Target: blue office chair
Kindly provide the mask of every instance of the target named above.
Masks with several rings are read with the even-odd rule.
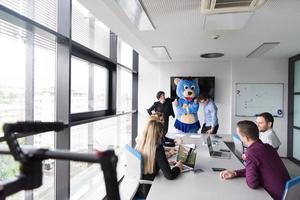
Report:
[[[146,180],[142,180],[143,168],[143,161],[141,153],[136,150],[128,145],[125,146],[127,161],[127,166],[125,175],[119,187],[121,199],[130,199],[141,200],[143,199],[138,199],[134,197],[137,190],[140,184],[152,184],[152,181]]]
[[[286,184],[284,194],[282,199],[285,200],[299,200],[300,198],[300,176],[296,177],[286,182]]]

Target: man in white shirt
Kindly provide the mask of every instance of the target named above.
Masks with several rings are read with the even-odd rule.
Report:
[[[266,112],[259,114],[256,120],[256,123],[258,127],[259,131],[259,138],[263,143],[267,143],[271,145],[274,149],[278,149],[281,144],[280,140],[279,139],[273,129],[274,118],[273,117],[270,113]]]

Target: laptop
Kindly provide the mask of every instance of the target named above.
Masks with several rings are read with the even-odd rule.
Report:
[[[183,164],[183,172],[189,171],[193,170],[195,166],[196,156],[196,150],[195,145],[179,145],[179,147],[177,157],[177,161],[181,160]]]
[[[212,146],[212,142],[210,136],[208,136],[207,139],[207,143],[209,151],[210,156],[216,158],[222,158],[229,159],[231,158],[231,154],[232,153],[228,152],[214,151]]]

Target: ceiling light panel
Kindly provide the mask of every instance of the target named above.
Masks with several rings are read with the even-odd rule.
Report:
[[[172,59],[166,47],[164,46],[152,46],[152,48],[156,54],[157,54],[160,59],[164,60],[168,60]]]
[[[210,30],[237,30],[241,29],[246,25],[253,14],[253,12],[244,12],[242,13],[228,13],[220,14],[206,15],[205,18],[203,28],[205,31]]]
[[[139,0],[115,0],[119,5],[125,13],[129,19],[139,30],[144,31],[151,30],[155,30],[155,28],[149,17],[146,12],[143,6],[140,2]]]
[[[280,42],[270,42],[268,43],[264,43],[262,44],[253,51],[246,57],[248,58],[254,58],[260,56],[273,48],[280,44]]]

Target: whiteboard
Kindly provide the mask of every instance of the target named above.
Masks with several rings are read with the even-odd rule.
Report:
[[[283,117],[283,95],[284,83],[236,83],[236,116],[256,116],[263,112],[267,112],[271,113],[275,117]]]

